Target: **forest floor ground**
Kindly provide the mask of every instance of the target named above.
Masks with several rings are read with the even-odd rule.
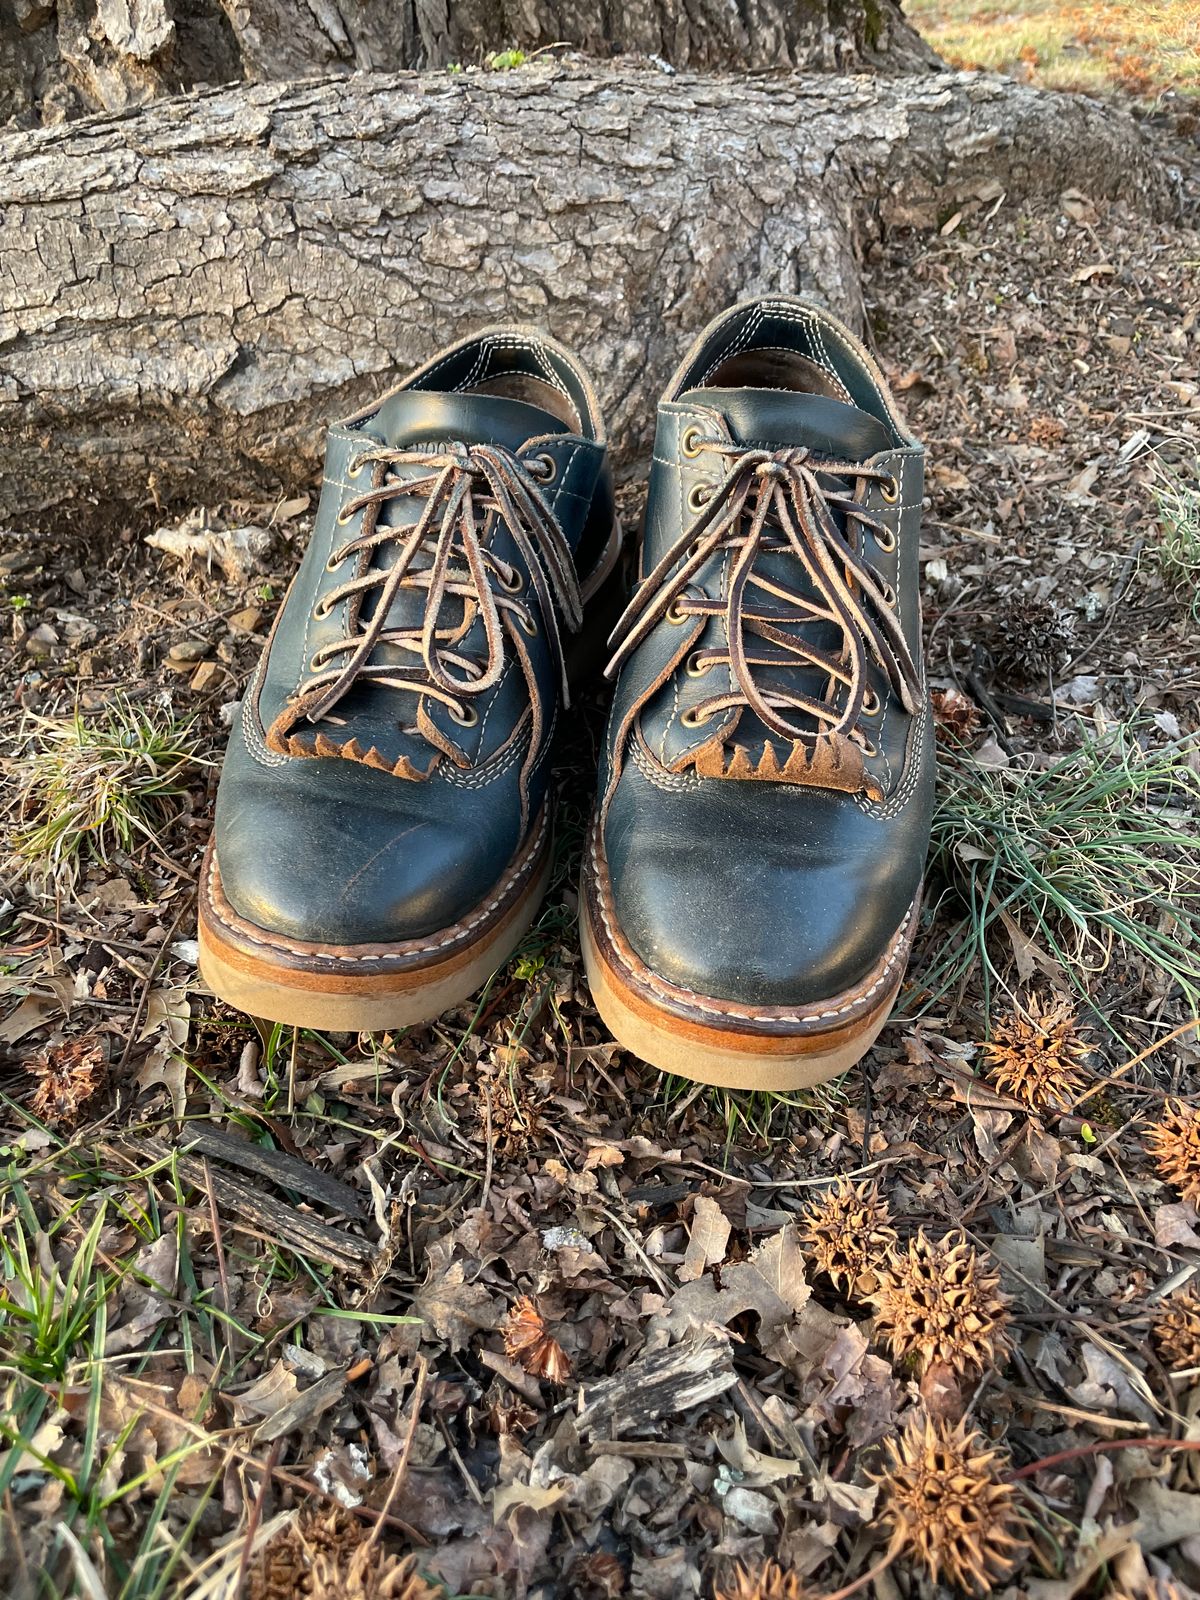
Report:
[[[884,1552],[902,1494],[882,1444],[923,1415],[976,1428],[995,1512],[938,1509],[950,1469],[935,1463],[929,1526],[903,1511],[906,1541],[875,1594],[934,1594],[921,1549],[949,1563],[981,1544],[995,1593],[1164,1600],[1200,1591],[1200,1218],[1199,1041],[1189,1026],[1200,990],[1200,495],[1200,235],[1073,194],[1030,208],[987,193],[929,234],[896,233],[867,265],[870,332],[931,461],[922,553],[930,678],[941,693],[942,783],[924,926],[898,1011],[862,1068],[821,1090],[784,1096],[722,1093],[661,1076],[615,1048],[591,1007],[577,951],[575,879],[604,705],[598,685],[558,755],[558,874],[538,925],[477,1001],[420,1030],[358,1039],[259,1026],[213,1001],[196,975],[194,890],[229,720],[308,533],[312,507],[303,484],[276,500],[163,515],[198,553],[179,560],[130,533],[98,548],[82,516],[52,543],[13,534],[4,543],[1,713],[9,858],[0,912],[0,1533],[11,1594],[273,1598],[306,1592],[297,1574],[319,1553],[322,1596],[707,1597],[770,1554],[818,1594],[855,1580]],[[873,1232],[819,1206],[844,1173],[892,1217]],[[267,530],[239,575],[211,557],[247,525]],[[90,806],[108,809],[108,855],[88,851]],[[1189,129],[1167,125],[1188,199]]]

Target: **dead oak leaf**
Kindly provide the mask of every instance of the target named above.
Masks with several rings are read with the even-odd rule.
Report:
[[[466,1283],[464,1264],[460,1261],[452,1264],[418,1291],[413,1300],[412,1310],[430,1327],[437,1338],[447,1343],[452,1354],[466,1348],[475,1332],[496,1330],[500,1320],[499,1305],[481,1284]]]
[[[764,1351],[773,1344],[810,1300],[811,1290],[804,1275],[804,1261],[798,1229],[792,1223],[767,1239],[747,1260],[719,1270],[719,1281],[710,1273],[679,1288],[668,1302],[662,1315],[669,1336],[676,1340],[688,1332],[714,1326],[725,1327],[742,1313],[751,1312],[759,1318],[759,1342]]]

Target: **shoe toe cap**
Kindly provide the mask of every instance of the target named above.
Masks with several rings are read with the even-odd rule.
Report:
[[[610,830],[610,880],[617,923],[637,955],[661,978],[701,996],[771,1007],[808,1006],[837,998],[861,985],[894,946],[920,884],[925,842],[860,828],[861,812],[837,825],[841,804],[816,796],[805,826],[793,808],[788,829],[749,825],[763,802],[713,828],[672,826],[665,832],[652,820],[662,808],[647,806],[626,814],[625,827]]]
[[[495,807],[491,816],[473,806],[465,817],[454,803],[459,792],[445,789],[435,798],[429,789],[340,759],[293,761],[284,770],[236,771],[227,763],[216,810],[215,845],[223,892],[236,913],[277,936],[330,945],[396,944],[438,933],[469,915],[494,886],[519,846],[514,808]]]

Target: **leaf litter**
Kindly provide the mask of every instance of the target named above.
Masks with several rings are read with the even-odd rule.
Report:
[[[861,1072],[819,1091],[780,1097],[724,1095],[660,1077],[614,1047],[590,1006],[575,944],[573,882],[602,720],[598,695],[559,753],[559,873],[539,925],[481,1000],[423,1030],[357,1039],[256,1026],[208,998],[196,978],[192,895],[226,730],[310,524],[304,497],[189,514],[155,545],[134,531],[98,550],[70,529],[54,553],[17,534],[5,571],[28,597],[2,650],[10,703],[0,714],[6,767],[33,759],[26,718],[102,717],[116,695],[196,734],[197,756],[145,835],[88,855],[57,897],[10,862],[0,937],[4,1281],[0,1291],[0,1524],[22,1557],[13,1582],[202,1600],[306,1594],[388,1600],[830,1595],[884,1563],[877,1593],[1173,1600],[1200,1592],[1200,1233],[1195,1153],[1197,1042],[1186,995],[1153,959],[1157,934],[1186,950],[1186,903],[1083,967],[1058,922],[1008,890],[977,945],[961,895],[994,857],[986,829],[973,835],[932,895],[902,1007]],[[1187,488],[1200,452],[1197,235],[1073,195],[1022,211],[965,196],[936,239],[899,230],[880,244],[867,284],[872,334],[934,463],[922,551],[929,659],[942,745],[969,799],[986,773],[1038,775],[1120,726],[1140,755],[1196,773],[1200,643],[1163,541],[1160,474]],[[1186,829],[1192,799],[1155,781],[1142,800]],[[78,628],[78,573],[94,603]]]

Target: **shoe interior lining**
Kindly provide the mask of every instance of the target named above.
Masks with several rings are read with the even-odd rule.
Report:
[[[528,373],[510,371],[497,374],[480,382],[474,383],[463,392],[474,395],[491,396],[516,400],[533,405],[553,416],[573,432],[580,432],[580,415],[568,396],[545,379]]]
[[[775,389],[814,394],[845,402],[851,398],[844,384],[829,370],[795,351],[779,347],[747,349],[727,358],[705,375],[703,387]]]

